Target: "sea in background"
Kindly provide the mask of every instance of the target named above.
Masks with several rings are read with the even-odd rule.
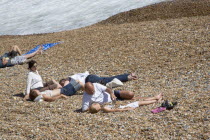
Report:
[[[35,0],[31,1],[25,0],[0,0],[0,35],[22,35],[44,33],[49,33],[75,29],[87,26],[101,21],[106,19],[111,16],[112,16],[121,12],[128,11],[132,9],[139,8],[149,5],[165,1],[169,1],[167,0],[114,0],[110,1],[106,0],[53,0],[50,1],[46,0]]]

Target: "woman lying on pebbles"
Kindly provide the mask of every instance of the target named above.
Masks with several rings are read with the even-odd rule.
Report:
[[[89,113],[96,113],[100,111],[100,110],[104,112],[104,113],[115,112],[120,112],[124,111],[133,110],[139,107],[140,106],[152,104],[158,102],[160,102],[162,99],[163,95],[161,94],[158,95],[153,97],[144,98],[144,100],[142,101],[138,101],[131,103],[128,104],[123,106],[122,104],[119,108],[114,108],[114,106],[112,105],[102,106],[101,104],[97,103],[92,103],[88,110]]]
[[[67,96],[64,96],[66,95],[59,93],[61,92],[60,90],[62,89],[48,90],[44,91],[40,92],[41,91],[34,89],[36,90],[31,90],[30,95],[29,93],[29,97],[32,101],[39,102],[44,101],[48,102],[52,102],[58,99],[63,98],[67,98]]]
[[[29,96],[29,98],[33,101],[39,102],[40,101],[44,101],[51,102],[56,100],[57,99],[68,96],[73,96],[71,95],[77,94],[75,93],[81,89],[84,89],[84,85],[79,81],[77,81],[73,79],[71,79],[71,81],[65,86],[59,89],[49,90],[44,91],[40,92],[39,90],[35,89],[31,90]]]

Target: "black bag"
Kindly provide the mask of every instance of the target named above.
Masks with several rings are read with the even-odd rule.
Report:
[[[166,107],[167,110],[169,110],[173,109],[176,104],[177,106],[177,102],[170,102],[167,100],[165,101],[161,104],[161,107]]]

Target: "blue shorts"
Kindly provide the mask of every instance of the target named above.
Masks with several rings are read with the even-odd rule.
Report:
[[[67,96],[71,96],[75,94],[76,94],[77,91],[75,90],[74,86],[70,83],[68,84],[62,88],[61,89],[61,94],[63,94]]]
[[[114,90],[114,95],[117,97],[116,100],[125,100],[120,97],[120,91],[118,90]]]

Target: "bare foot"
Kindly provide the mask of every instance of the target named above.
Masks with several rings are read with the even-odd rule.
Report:
[[[37,54],[42,54],[43,50],[43,46],[41,44],[38,50],[37,49]]]
[[[162,93],[158,94],[160,95],[155,96],[158,101],[158,102],[162,102],[161,101],[163,97]]]
[[[128,79],[129,81],[132,80],[137,80],[138,78],[135,73],[130,73],[132,74],[128,75]]]

